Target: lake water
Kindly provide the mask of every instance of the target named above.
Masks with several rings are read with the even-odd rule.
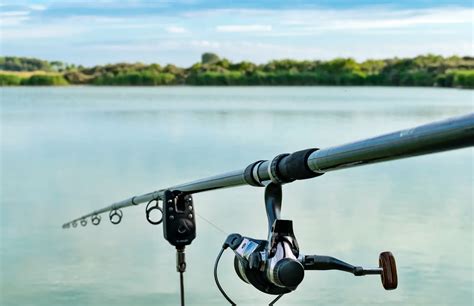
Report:
[[[163,238],[162,227],[146,223],[143,206],[125,209],[121,225],[111,225],[104,214],[100,225],[61,230],[61,225],[72,218],[125,198],[187,181],[242,168],[255,160],[272,158],[277,154],[312,147],[332,146],[473,111],[473,91],[429,88],[306,87],[212,88],[177,87],[165,88],[120,88],[68,87],[64,88],[1,88],[0,305],[19,305],[178,305],[178,274],[175,269],[175,251]],[[285,185],[282,217],[295,221],[295,231],[302,253],[332,255],[358,265],[377,266],[380,251],[391,250],[396,257],[399,275],[399,288],[394,291],[384,291],[378,277],[357,277],[342,272],[324,271],[308,272],[304,281],[296,291],[282,298],[276,305],[473,305],[473,149],[454,151],[333,172],[314,179]],[[248,186],[194,195],[196,212],[228,233],[235,232],[259,238],[265,238],[267,228],[263,200],[263,189]],[[212,275],[214,260],[226,236],[200,217],[197,221],[198,237],[187,250],[188,268],[185,276],[187,305],[226,305],[225,301],[215,286]],[[221,283],[238,305],[263,305],[272,299],[240,281],[233,270],[232,255],[226,252],[220,266]]]

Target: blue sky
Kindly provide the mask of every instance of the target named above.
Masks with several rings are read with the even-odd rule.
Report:
[[[30,56],[87,65],[112,63],[121,61],[171,63],[186,66],[198,61],[203,52],[212,51],[233,61],[248,60],[260,63],[279,58],[316,59],[328,59],[336,57],[351,57],[361,60],[368,58],[404,57],[427,53],[473,55],[473,10],[472,1],[449,0],[399,1],[338,0],[328,1],[214,1],[184,0],[180,1],[110,0],[86,1],[82,0],[60,1],[9,1],[1,0],[0,5],[0,55]]]

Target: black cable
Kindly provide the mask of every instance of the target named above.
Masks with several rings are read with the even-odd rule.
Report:
[[[275,299],[270,302],[269,306],[273,306],[284,294],[280,294],[280,295],[275,298]]]
[[[180,292],[181,302],[181,306],[185,306],[184,293],[184,277],[183,272],[180,272]]]
[[[217,270],[220,259],[225,249],[223,248],[222,248],[217,257],[215,262],[214,269],[214,279],[216,284],[218,288],[221,293],[225,298],[232,306],[236,306],[236,305],[227,295],[224,290],[221,286],[218,279]]]

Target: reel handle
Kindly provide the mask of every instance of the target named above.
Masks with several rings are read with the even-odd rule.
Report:
[[[391,252],[386,251],[381,253],[379,257],[379,265],[382,271],[381,275],[381,279],[383,287],[387,290],[393,290],[397,288],[398,284],[398,278],[396,264],[394,256]]]
[[[303,256],[301,260],[305,270],[339,270],[351,273],[355,276],[374,275],[380,275],[383,287],[387,290],[393,290],[397,288],[398,284],[397,270],[394,255],[390,252],[382,252],[379,257],[379,267],[367,269],[359,266],[355,266],[333,257],[317,255],[309,255]]]

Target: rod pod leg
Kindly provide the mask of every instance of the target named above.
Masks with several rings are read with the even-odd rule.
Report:
[[[176,247],[177,252],[176,255],[176,264],[177,272],[179,272],[180,276],[180,296],[181,306],[185,306],[184,284],[184,275],[183,275],[186,270],[186,264],[185,259],[184,246],[182,247]]]

